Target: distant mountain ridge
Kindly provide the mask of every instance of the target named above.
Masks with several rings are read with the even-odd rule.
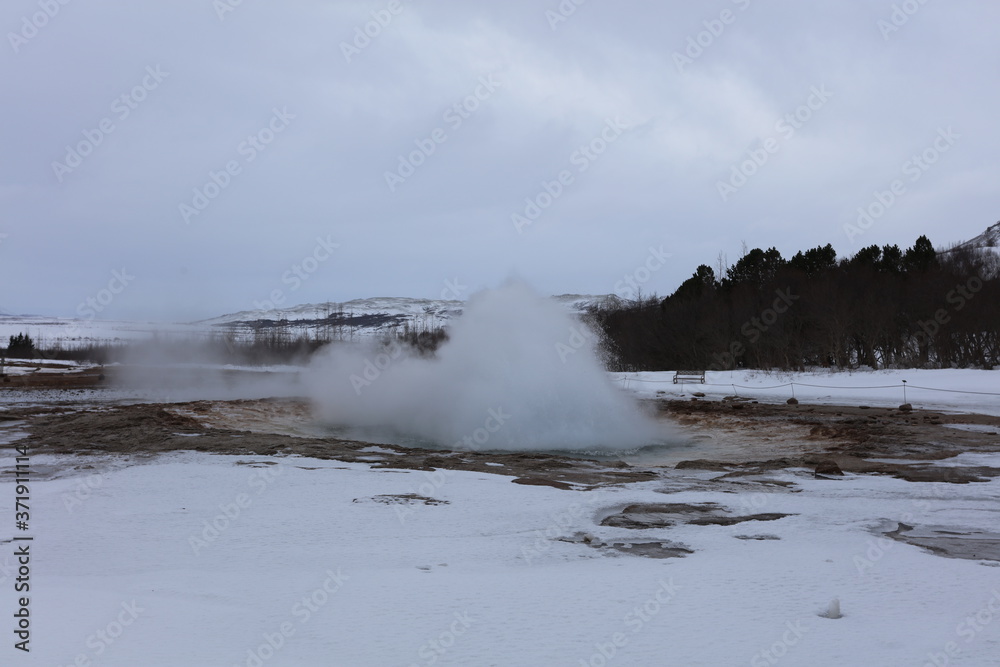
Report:
[[[957,244],[949,250],[970,249],[991,249],[1000,250],[1000,221],[989,227],[981,234],[966,241]]]
[[[989,227],[981,234],[966,241],[956,244],[942,252],[946,253],[965,252],[978,256],[982,259],[981,278],[992,278],[1000,275],[1000,221]]]
[[[302,304],[285,308],[246,310],[192,323],[197,325],[239,330],[284,327],[295,329],[318,329],[322,328],[349,329],[354,335],[375,334],[388,330],[406,327],[419,331],[436,329],[444,326],[452,319],[461,315],[465,301],[455,300],[440,300],[404,297],[374,297],[343,302],[327,302],[316,304]],[[571,311],[580,313],[615,296],[610,295],[591,295],[565,294],[550,297]]]
[[[237,339],[253,339],[258,333],[272,331],[294,339],[304,335],[313,338],[332,340],[360,340],[387,335],[407,329],[414,332],[431,331],[444,326],[462,313],[464,302],[456,300],[438,300],[402,297],[378,297],[337,303],[303,304],[275,310],[246,310],[196,322],[178,323],[158,323],[61,317],[0,315],[0,347],[9,335],[25,332],[43,346],[63,345],[73,347],[89,344],[119,343],[136,340],[146,340],[154,336],[165,338],[212,338],[218,335],[233,336]],[[574,312],[583,312],[591,305],[612,297],[583,295],[563,295],[552,298]]]
[[[344,302],[327,302],[316,304],[301,304],[284,308],[245,310],[195,322],[215,326],[266,320],[280,321],[285,320],[289,321],[323,319],[341,313],[348,315],[362,315],[385,314],[394,316],[417,317],[438,317],[446,319],[462,311],[463,302],[456,300],[437,300],[401,297],[377,297],[364,299],[355,299]]]

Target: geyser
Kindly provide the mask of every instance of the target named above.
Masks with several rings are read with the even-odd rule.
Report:
[[[640,409],[637,403],[613,384],[597,355],[595,334],[557,303],[539,296],[523,283],[513,282],[502,287],[477,293],[467,303],[463,315],[452,324],[449,340],[439,348],[435,358],[424,358],[400,348],[371,345],[332,345],[315,359],[305,378],[318,418],[331,425],[387,429],[449,448],[493,450],[583,450],[615,452],[663,442],[664,429]]]

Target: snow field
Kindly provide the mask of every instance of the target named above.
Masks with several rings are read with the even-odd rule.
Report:
[[[915,408],[1000,415],[1000,371],[969,369],[906,369],[873,371],[835,372],[814,371],[801,373],[767,372],[753,370],[727,371],[708,371],[705,384],[694,383],[672,384],[673,371],[610,374],[618,384],[638,396],[648,398],[657,397],[676,398],[702,392],[714,399],[735,394],[764,402],[784,402],[793,395],[802,402],[828,405],[897,407],[904,402],[903,381],[907,384],[906,399]]]
[[[66,503],[93,471],[33,483],[37,532],[32,586],[34,622],[32,661],[47,664],[151,665],[737,665],[923,665],[939,652],[955,665],[984,665],[1000,653],[1000,623],[988,608],[1000,571],[975,561],[943,558],[873,534],[908,516],[915,521],[987,530],[996,524],[1000,483],[927,485],[879,477],[854,477],[829,482],[789,472],[777,476],[797,483],[795,490],[751,490],[744,494],[694,490],[708,474],[667,472],[665,479],[592,493],[511,484],[508,477],[480,473],[371,470],[364,465],[298,458],[236,457],[187,453],[164,456],[139,465],[108,470],[81,503]],[[784,512],[797,514],[777,521],[636,531],[595,525],[601,516],[637,502],[717,502],[737,513]],[[604,540],[676,541],[696,550],[686,558],[661,560],[614,554],[549,538],[587,531]],[[372,501],[375,495],[416,493],[433,479],[434,497],[450,504],[401,506]],[[833,620],[816,615],[838,597],[845,617]],[[12,484],[0,482],[0,510],[13,501]],[[735,535],[781,537],[777,540],[737,540]]]

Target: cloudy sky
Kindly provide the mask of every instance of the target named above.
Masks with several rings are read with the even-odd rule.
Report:
[[[776,247],[785,254],[831,242],[842,256],[870,243],[909,245],[922,233],[939,245],[972,237],[999,219],[1000,137],[997,127],[1000,5],[974,0],[940,2],[741,0],[681,1],[539,0],[473,3],[450,0],[344,2],[312,0],[173,0],[166,2],[7,0],[1,10],[0,82],[3,116],[0,132],[0,312],[69,315],[104,289],[116,293],[100,317],[188,320],[257,307],[276,297],[284,305],[375,296],[453,297],[520,275],[545,294],[629,292],[628,275],[647,293],[668,294],[700,264],[738,258],[741,246]]]

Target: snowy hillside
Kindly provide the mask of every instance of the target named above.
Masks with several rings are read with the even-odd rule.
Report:
[[[988,228],[981,234],[966,241],[957,244],[952,248],[945,250],[946,253],[962,250],[970,250],[980,253],[989,253],[1000,256],[1000,222],[998,222]]]
[[[456,300],[436,300],[401,297],[377,297],[337,303],[304,304],[275,310],[245,310],[201,321],[185,323],[160,323],[78,319],[27,315],[22,316],[0,315],[0,341],[22,332],[31,336],[39,347],[77,347],[90,344],[123,342],[147,339],[153,336],[168,338],[207,338],[224,335],[251,336],[256,329],[281,326],[292,338],[302,334],[337,339],[363,338],[406,327],[418,331],[431,330],[444,326],[453,318],[461,314],[465,302]],[[574,312],[579,312],[608,298],[604,296],[566,294],[552,298]]]
[[[994,248],[1000,248],[1000,222],[997,222],[986,230],[985,232],[959,245],[959,247]]]
[[[345,302],[328,302],[316,304],[303,304],[286,308],[266,310],[262,309],[241,311],[198,322],[198,324],[218,326],[265,320],[282,321],[318,320],[341,314],[345,317],[360,317],[376,315],[385,315],[401,318],[419,318],[424,317],[445,320],[461,312],[463,302],[456,300],[439,300],[386,297],[356,299]]]
[[[305,304],[283,309],[242,311],[195,323],[219,331],[247,334],[263,328],[280,327],[293,335],[306,334],[316,337],[338,340],[363,338],[408,328],[417,332],[434,330],[446,326],[454,318],[462,314],[465,302],[458,300],[437,300],[400,297],[377,297],[337,303]],[[575,295],[560,295],[552,298],[572,312],[582,312],[591,306],[606,300],[607,296]]]
[[[328,318],[360,318],[381,315],[404,321],[434,321],[442,324],[461,314],[464,302],[459,300],[437,300],[400,297],[376,297],[342,302],[328,302],[317,304],[304,304],[286,308],[267,310],[244,310],[195,323],[202,325],[221,326],[265,320],[296,322],[306,320],[320,320]],[[600,296],[567,294],[551,297],[570,309],[581,312],[591,305],[601,302],[608,297]]]

